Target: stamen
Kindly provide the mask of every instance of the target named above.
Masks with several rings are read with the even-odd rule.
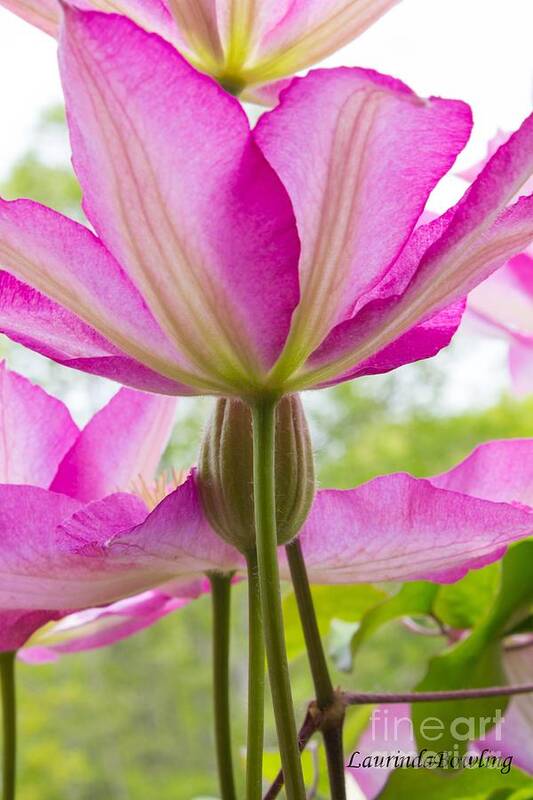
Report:
[[[151,511],[168,495],[184,483],[189,473],[189,470],[179,470],[173,468],[163,472],[152,482],[148,483],[143,476],[139,475],[137,479],[131,484],[131,491],[139,496]]]

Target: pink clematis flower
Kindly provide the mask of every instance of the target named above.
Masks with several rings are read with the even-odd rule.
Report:
[[[474,289],[468,297],[467,310],[464,320],[464,331],[474,330],[488,336],[503,339],[509,344],[509,365],[513,390],[519,396],[524,396],[533,392],[533,250],[530,249],[510,259],[503,267]],[[497,134],[489,143],[486,158],[480,163],[459,174],[470,182],[475,180],[483,168],[500,146],[508,141],[509,134],[499,130]],[[533,192],[533,177],[521,188],[524,195]]]
[[[122,389],[80,432],[63,404],[21,376],[8,370],[3,362],[0,367],[1,416],[0,421],[0,500],[2,523],[3,572],[16,568],[17,560],[32,561],[32,543],[27,538],[28,529],[35,536],[45,536],[47,526],[80,508],[113,492],[120,486],[128,487],[133,480],[151,480],[169,436],[174,414],[175,401]],[[0,651],[10,651],[20,648],[34,631],[50,620],[63,616],[64,610],[57,607],[50,611],[45,603],[29,611],[11,606],[0,612]],[[53,545],[52,539],[43,543],[42,557],[50,559],[52,555],[45,550]]]
[[[525,252],[511,259],[500,269],[470,293],[465,318],[465,330],[472,329],[485,335],[502,339],[509,344],[509,366],[513,390],[519,396],[525,396],[533,392],[533,258],[529,253]]]
[[[260,0],[129,0],[71,0],[68,5],[85,10],[93,10],[124,15],[148,32],[155,32],[176,48],[198,69],[213,76],[233,92],[243,92],[246,99],[269,103],[275,100],[282,85],[279,81],[325,58],[360,35],[399,0]],[[61,24],[61,10],[58,0],[0,0],[0,4],[52,35],[58,36]]]
[[[454,470],[431,479],[417,479],[405,474],[386,475],[349,491],[319,490],[309,517],[299,535],[311,582],[322,584],[417,580],[456,581],[470,569],[481,567],[501,557],[509,543],[533,533],[533,503],[531,473],[533,439],[491,443],[479,449]],[[169,586],[197,585],[211,572],[244,574],[244,558],[214,534],[203,514],[193,473],[148,515],[144,505],[128,496],[106,498],[63,518],[56,525],[53,549],[43,547],[42,531],[28,530],[25,537],[32,558],[22,558],[0,538],[0,607],[40,608],[45,601],[50,606],[78,608],[112,603],[143,588],[159,587],[159,591],[105,609],[88,612],[68,621],[69,636],[46,640],[46,633],[25,656],[32,660],[47,660],[53,656],[111,643],[149,625],[173,609]],[[494,484],[486,477],[486,465],[495,461]],[[289,577],[284,551],[280,551],[281,573]],[[3,509],[0,504],[0,532],[3,528]],[[180,592],[174,589],[179,604]]]
[[[512,697],[500,729],[491,731],[480,744],[501,752],[503,757],[513,756],[513,763],[533,776],[533,752],[531,746],[533,734],[533,697],[528,695]],[[504,670],[510,683],[519,684],[530,682],[533,675],[533,642],[530,637],[524,637],[529,640],[522,642],[521,646],[506,651],[503,662]]]
[[[431,356],[448,343],[460,320],[464,295],[533,239],[533,197],[507,205],[533,171],[533,115],[497,152],[456,207],[430,224],[416,228],[429,194],[467,141],[471,125],[470,110],[460,102],[437,99],[421,100],[399,81],[361,69],[317,71],[290,84],[277,108],[263,116],[253,132],[239,103],[208,77],[197,72],[168,44],[121,17],[66,9],[61,37],[60,58],[76,171],[83,187],[85,209],[96,234],[33,201],[0,202],[0,262],[7,271],[0,281],[0,329],[12,338],[60,362],[152,392],[250,397],[267,391],[283,393],[324,386]]]
[[[28,663],[44,663],[58,660],[61,655],[100,648],[116,643],[154,624],[164,617],[188,605],[190,601],[209,591],[209,581],[200,580],[187,585],[168,586],[163,589],[150,590],[100,608],[87,609],[64,617],[58,622],[44,626],[33,635],[18,652],[18,657]]]
[[[511,133],[499,129],[496,134],[489,142],[487,146],[487,151],[485,157],[479,162],[466,169],[459,173],[460,177],[471,183],[477,178],[490,159],[494,156],[498,149],[509,140]],[[533,191],[533,176],[523,185],[522,190],[522,194],[531,194]]]

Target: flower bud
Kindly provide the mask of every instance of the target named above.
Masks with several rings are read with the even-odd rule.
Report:
[[[214,414],[208,424],[201,447],[198,471],[198,486],[205,514],[214,530],[226,541],[245,554],[255,547],[255,531],[253,485],[253,435],[251,410],[245,403],[237,399],[220,398],[217,402]],[[297,395],[283,397],[276,409],[275,460],[277,533],[279,545],[284,545],[297,535],[309,513],[315,493],[314,463],[311,442],[301,400]]]

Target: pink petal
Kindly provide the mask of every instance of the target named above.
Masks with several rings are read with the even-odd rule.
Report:
[[[450,222],[443,234],[424,254],[414,278],[400,305],[415,304],[419,308],[425,307],[427,313],[463,296],[510,258],[520,252],[533,238],[533,196],[523,197],[508,209],[507,204],[520,190],[533,173],[533,113],[521,127],[496,153],[456,207]]]
[[[131,490],[135,482],[139,480],[149,485],[153,482],[161,458],[170,438],[175,416],[176,400],[122,389],[111,400],[87,425],[61,463],[51,486],[52,491],[62,492],[83,502],[90,502],[120,490]]]
[[[151,32],[157,33],[164,38],[177,44],[180,40],[171,15],[164,0],[67,0],[68,4],[76,8],[84,10],[97,10],[105,12],[122,14],[128,17],[141,27]],[[61,18],[60,3],[56,0],[0,0],[0,4],[37,27],[54,36],[59,34]]]
[[[0,0],[0,5],[15,13],[23,19],[41,29],[47,33],[53,35],[57,35],[60,17],[60,8],[57,0]]]
[[[241,100],[263,106],[270,107],[277,105],[282,91],[289,86],[293,79],[289,78],[258,86],[251,86],[244,89],[240,96]]]
[[[0,483],[28,484],[48,488],[61,460],[78,436],[78,430],[67,409],[61,401],[49,395],[42,389],[16,373],[8,370],[4,361],[0,365]]]
[[[396,260],[413,229],[435,184],[449,169],[468,138],[471,127],[470,109],[461,102],[436,99],[422,100],[396,80],[362,69],[338,69],[312,72],[306,79],[296,79],[283,94],[279,107],[261,117],[254,136],[287,187],[295,210],[302,247],[300,267],[302,298],[293,323],[286,358],[297,363],[314,351],[335,325],[352,316],[359,297],[373,288],[386,274]]]
[[[515,334],[533,337],[533,258],[525,253],[517,256],[479,285],[469,294],[468,305],[469,313],[481,318],[485,325],[493,324],[497,332],[505,331],[511,336]]]
[[[182,587],[181,593],[172,594],[159,590],[148,591],[105,607],[90,609],[67,616],[57,624],[42,632],[27,645],[19,654],[19,658],[28,663],[44,663],[57,660],[63,654],[82,652],[111,645],[147,628],[169,614],[187,605],[194,599],[207,590],[208,584],[204,581]]]
[[[209,571],[230,572],[242,567],[242,557],[216,537],[204,519],[193,476],[149,514],[143,502],[133,495],[116,494],[85,506],[67,496],[32,487],[0,486],[0,608],[5,610],[82,609],[107,604],[176,580],[185,583],[202,578]]]
[[[451,306],[405,333],[397,340],[352,370],[320,386],[334,385],[341,382],[365,375],[380,374],[391,371],[399,367],[412,362],[432,357],[449,344],[460,325],[465,307],[465,301],[461,301]],[[341,330],[343,326],[338,326],[337,333],[342,348],[347,342],[347,338],[342,337]],[[329,344],[334,344],[332,338]]]
[[[20,279],[69,310],[112,343],[120,354],[130,356],[172,380],[179,375],[178,355],[156,323],[136,289],[115,260],[96,237],[85,227],[32,201],[19,200],[10,202],[0,201],[0,256],[3,266]]]
[[[350,491],[323,490],[319,492],[310,516],[302,530],[301,541],[311,581],[318,583],[338,583],[423,580],[453,582],[465,575],[469,569],[479,568],[500,558],[510,542],[532,535],[533,529],[533,514],[531,510],[504,503],[495,503],[438,488],[427,480],[414,478],[406,474],[396,474],[377,478]]]
[[[516,339],[511,345],[509,355],[510,370],[514,391],[518,397],[523,397],[533,393],[533,337]]]
[[[231,572],[242,568],[243,560],[239,553],[214,534],[203,514],[198,495],[194,473],[188,479],[163,501],[141,525],[131,531],[118,534],[109,540],[106,550],[111,563],[127,565],[141,553],[143,562],[149,568],[163,573],[167,580],[171,578],[188,579],[212,571]]]
[[[34,633],[37,630],[52,620],[58,619],[62,616],[62,612],[58,611],[54,612],[48,611],[34,611],[15,610],[0,612],[0,652],[13,652],[21,648]]]
[[[520,397],[533,392],[533,258],[526,253],[522,253],[511,260],[470,293],[468,301],[466,324],[486,334],[509,340],[509,351],[510,367],[514,390]]]
[[[473,182],[481,173],[488,162],[497,151],[499,147],[507,142],[511,134],[508,132],[499,129],[494,137],[488,142],[486,157],[480,162],[458,173],[459,177],[463,178],[469,182]],[[523,187],[522,194],[531,194],[533,191],[533,176]]]
[[[71,313],[7,273],[0,271],[0,331],[13,340],[64,365],[114,380],[143,390],[170,395],[195,393],[192,389],[158,374],[124,354],[97,332]]]
[[[58,563],[60,556],[54,542],[54,528],[80,508],[80,504],[71,498],[36,487],[0,484],[0,607],[4,610],[40,610],[48,608],[47,585],[62,580],[68,583],[72,578],[64,573],[64,565]],[[62,604],[56,596],[54,605],[57,610],[70,607],[68,603]]]
[[[513,764],[533,775],[533,751],[531,744],[533,733],[533,698],[530,694],[512,698],[500,727],[495,726],[483,740],[476,743],[478,751],[488,746],[492,751],[501,753],[504,757],[513,756]],[[533,648],[529,646],[522,649],[510,650],[506,651],[504,657],[504,667],[510,684],[525,684],[531,682],[533,671]]]
[[[74,0],[68,0],[69,4],[83,10],[94,10],[122,15],[130,19],[140,27],[149,32],[155,33],[177,46],[181,46],[183,42],[169,9],[169,0]]]
[[[398,1],[396,0],[367,0],[363,2],[347,0],[263,0],[259,3],[249,0],[238,2],[227,0],[217,3],[218,21],[221,37],[225,45],[227,68],[230,75],[241,68],[244,79],[249,83],[266,82],[295,73],[325,58],[357,37]],[[179,0],[173,0],[177,6]]]
[[[168,4],[183,42],[180,52],[187,53],[191,61],[197,62],[204,71],[220,72],[222,63],[224,59],[224,49],[219,30],[218,17],[218,9],[222,4],[217,0],[168,0]]]
[[[238,102],[205,76],[199,74],[159,38],[148,35],[123,18],[67,11],[60,58],[77,174],[83,186],[86,212],[95,228],[139,288],[156,318],[177,346],[191,370],[225,390],[266,370],[281,350],[298,297],[297,257],[299,247],[290,202],[279,180],[251,139],[248,121]]]
[[[510,440],[493,441],[480,445],[463,461],[452,469],[430,479],[432,484],[440,488],[502,503],[518,502],[533,507],[533,439],[508,439]]]
[[[322,382],[331,374],[341,375],[363,362],[407,331],[462,297],[509,259],[521,251],[533,238],[533,197],[524,197],[508,209],[507,204],[517,193],[533,172],[533,114],[498,151],[456,207],[439,219],[416,230],[391,272],[393,276],[392,284],[401,287],[401,295],[397,300],[387,292],[382,297],[390,297],[387,303],[371,297],[365,308],[344,326],[343,334],[348,343],[342,354],[338,332],[325,342],[311,361],[312,366],[297,386],[308,385],[311,381]]]
[[[387,782],[394,767],[355,768],[355,765],[362,763],[364,758],[374,755],[378,757],[389,753],[394,756],[399,751],[403,754],[417,754],[409,705],[400,704],[396,705],[379,706],[374,708],[368,725],[353,750],[360,751],[353,759],[349,758],[347,764],[348,773],[353,777],[366,800],[373,800],[378,797]],[[351,769],[349,763],[355,764]]]
[[[82,553],[82,536],[111,535],[120,530],[129,529],[146,518],[147,512],[142,501],[128,495],[115,495],[92,506],[83,507],[79,502],[64,495],[29,486],[0,485],[0,607],[4,610],[56,610],[85,608],[121,598],[146,588],[152,583],[139,565],[128,570],[112,570],[96,545]],[[154,579],[154,586],[163,581]]]
[[[453,215],[453,211],[443,216],[420,225],[409,239],[399,257],[392,266],[377,283],[359,297],[351,317],[335,327],[308,361],[312,367],[319,368],[333,361],[342,359],[347,353],[357,350],[361,344],[369,339],[373,331],[378,329],[386,315],[394,309],[415,275],[421,259],[428,248],[442,236],[449,224]],[[340,377],[336,376],[334,383],[344,379],[344,375],[357,375],[362,368],[363,364],[358,364]],[[428,215],[425,211],[420,219],[427,219]],[[394,347],[396,343],[392,342],[388,347]],[[371,356],[370,361],[375,357]]]
[[[510,135],[499,128],[496,134],[488,143],[486,157],[480,162],[472,166],[467,168],[461,172],[457,173],[459,177],[463,178],[470,183],[474,181],[479,175],[484,167],[500,146],[506,142]]]

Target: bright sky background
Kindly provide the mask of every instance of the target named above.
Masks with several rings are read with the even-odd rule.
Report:
[[[512,128],[531,110],[533,93],[533,0],[404,0],[360,38],[330,59],[329,63],[369,66],[401,78],[420,94],[457,97],[468,101],[475,110],[476,130],[468,152],[471,158],[483,152],[485,141],[499,128]],[[38,109],[60,100],[61,91],[57,73],[54,41],[6,11],[0,8],[0,107],[2,111],[2,123],[0,127],[0,175],[5,175],[13,159],[23,148],[29,137]]]
[[[475,130],[471,141],[459,162],[459,167],[472,164],[484,155],[487,142],[499,128],[511,130],[531,111],[533,104],[533,0],[403,0],[400,4],[361,37],[329,60],[328,65],[344,64],[371,67],[401,78],[420,94],[461,98],[470,103],[474,111]],[[6,175],[16,157],[23,152],[31,138],[32,127],[40,110],[61,100],[54,40],[0,8],[0,107],[2,114],[0,129],[0,179]],[[470,404],[482,380],[488,397],[506,385],[503,344],[483,342],[473,347],[470,340],[462,346],[462,357],[450,359],[448,353],[439,358],[450,361],[450,402],[460,408]],[[464,189],[463,181],[450,177],[437,192],[431,205],[438,211],[453,203]]]

